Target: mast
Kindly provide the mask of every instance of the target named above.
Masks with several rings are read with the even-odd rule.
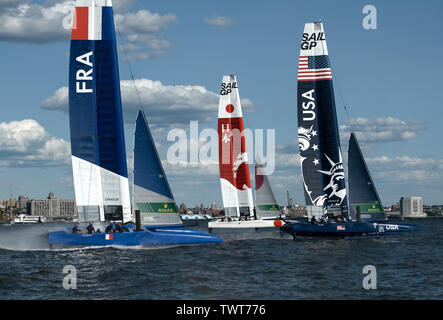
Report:
[[[348,160],[349,196],[350,212],[353,220],[356,220],[357,206],[360,206],[361,220],[368,221],[383,221],[387,220],[381,201],[361,150],[355,134],[352,132],[349,139]]]
[[[143,111],[139,110],[136,121],[134,137],[134,160],[133,183],[133,196],[134,210],[140,210],[142,224],[147,225],[163,225],[182,224],[174,198],[158,153],[147,121]]]
[[[305,23],[300,52],[298,76],[298,131],[300,155],[306,205],[323,207],[325,214],[329,208],[338,208],[341,215],[348,219],[348,212],[347,195],[344,172],[339,136],[330,63],[322,22]]]
[[[253,217],[253,205],[251,185],[245,137],[243,120],[237,80],[235,75],[223,76],[220,93],[218,117],[219,153],[219,163],[220,177],[223,201],[226,216],[246,216]]]
[[[76,201],[80,221],[94,221],[117,220],[125,222],[132,220],[131,214],[128,175],[127,170],[123,121],[117,51],[112,4],[110,0],[77,0],[76,5],[71,36],[69,84],[69,109],[72,162]]]

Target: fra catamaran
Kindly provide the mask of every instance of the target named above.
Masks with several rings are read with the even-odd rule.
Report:
[[[306,23],[303,34],[299,61],[298,84],[298,135],[305,200],[308,210],[314,217],[311,222],[288,222],[280,229],[295,236],[331,236],[338,237],[368,235],[382,235],[420,229],[412,225],[377,222],[361,221],[361,214],[357,219],[357,211],[354,218],[348,208],[348,196],[339,137],[330,63],[322,22]],[[355,184],[358,179],[354,179],[355,175],[351,173],[352,180],[350,187],[357,188],[351,192],[356,195],[359,191]],[[349,170],[362,170],[362,165],[357,165]],[[371,215],[368,219],[374,218],[379,219],[380,215]],[[361,203],[355,209],[363,207]],[[356,164],[351,159],[351,165]],[[315,218],[320,222],[316,223]]]
[[[238,87],[238,83],[235,75],[223,76],[220,94],[218,116],[219,154],[219,161],[220,179],[225,218],[214,221],[208,223],[209,232],[243,230],[256,230],[262,228],[274,228],[280,225],[280,219],[275,226],[273,217],[269,216],[265,219],[266,214],[263,213],[264,207],[259,211],[259,215],[255,214],[252,194],[251,183],[245,137],[242,111]],[[276,201],[269,204],[276,205]]]
[[[134,200],[137,213],[141,211],[136,227],[132,224],[133,216],[131,209],[126,157],[118,64],[112,5],[110,0],[77,0],[71,37],[69,84],[69,110],[72,160],[75,195],[80,223],[94,222],[95,232],[86,233],[80,228],[67,228],[63,231],[49,233],[49,243],[53,246],[133,246],[217,243],[223,241],[219,237],[192,230],[164,228],[182,224],[169,186],[143,113],[138,114],[135,133]],[[123,223],[125,232],[103,232],[111,220]]]

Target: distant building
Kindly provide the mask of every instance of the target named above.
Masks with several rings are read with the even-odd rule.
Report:
[[[51,192],[47,199],[35,199],[28,201],[28,214],[34,215],[43,216],[52,220],[56,220],[63,219],[70,220],[78,216],[75,200],[71,199],[59,199],[55,197],[53,192]]]
[[[420,197],[402,197],[400,200],[400,215],[403,217],[426,217],[426,215],[423,211],[423,205],[422,198]]]
[[[28,198],[21,195],[18,199],[16,203],[16,207],[20,213],[27,213],[27,209],[28,205],[27,205],[29,200]]]

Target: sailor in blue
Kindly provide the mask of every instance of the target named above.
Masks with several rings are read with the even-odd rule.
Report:
[[[95,228],[94,228],[92,223],[90,223],[87,228],[86,227],[88,233],[91,234],[95,232]]]

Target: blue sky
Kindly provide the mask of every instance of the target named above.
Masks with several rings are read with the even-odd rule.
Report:
[[[426,204],[442,204],[443,172],[442,110],[440,94],[443,90],[440,74],[443,70],[441,32],[443,25],[440,15],[443,8],[441,1],[410,2],[400,1],[207,1],[172,1],[114,0],[114,11],[123,38],[118,38],[121,80],[130,80],[130,75],[124,52],[129,59],[142,97],[142,102],[163,159],[171,142],[166,141],[167,132],[172,128],[188,128],[190,120],[198,120],[200,129],[216,127],[218,98],[216,94],[223,75],[236,72],[243,101],[245,126],[252,129],[276,129],[277,168],[271,178],[277,197],[282,204],[286,203],[286,189],[298,203],[304,203],[298,156],[296,100],[296,78],[300,41],[305,23],[320,19],[324,24],[333,73],[343,153],[348,149],[346,143],[351,125],[355,129],[378,190],[385,205],[395,204],[401,196],[422,196]],[[68,78],[69,32],[62,27],[71,1],[54,1],[0,0],[0,54],[2,71],[0,77],[2,116],[0,120],[0,199],[8,198],[12,188],[15,197],[21,194],[34,198],[44,197],[52,190],[60,197],[73,198],[72,174],[69,158],[69,128],[65,90]],[[165,169],[178,204],[183,201],[189,206],[216,201],[221,206],[221,196],[217,166],[183,167],[165,164]],[[136,116],[136,99],[129,82],[123,91],[128,157],[131,158],[133,123]],[[369,4],[377,8],[377,30],[366,30],[362,27],[363,7]],[[350,120],[343,109],[343,99],[348,107]],[[183,104],[182,112],[176,112],[173,106]]]

